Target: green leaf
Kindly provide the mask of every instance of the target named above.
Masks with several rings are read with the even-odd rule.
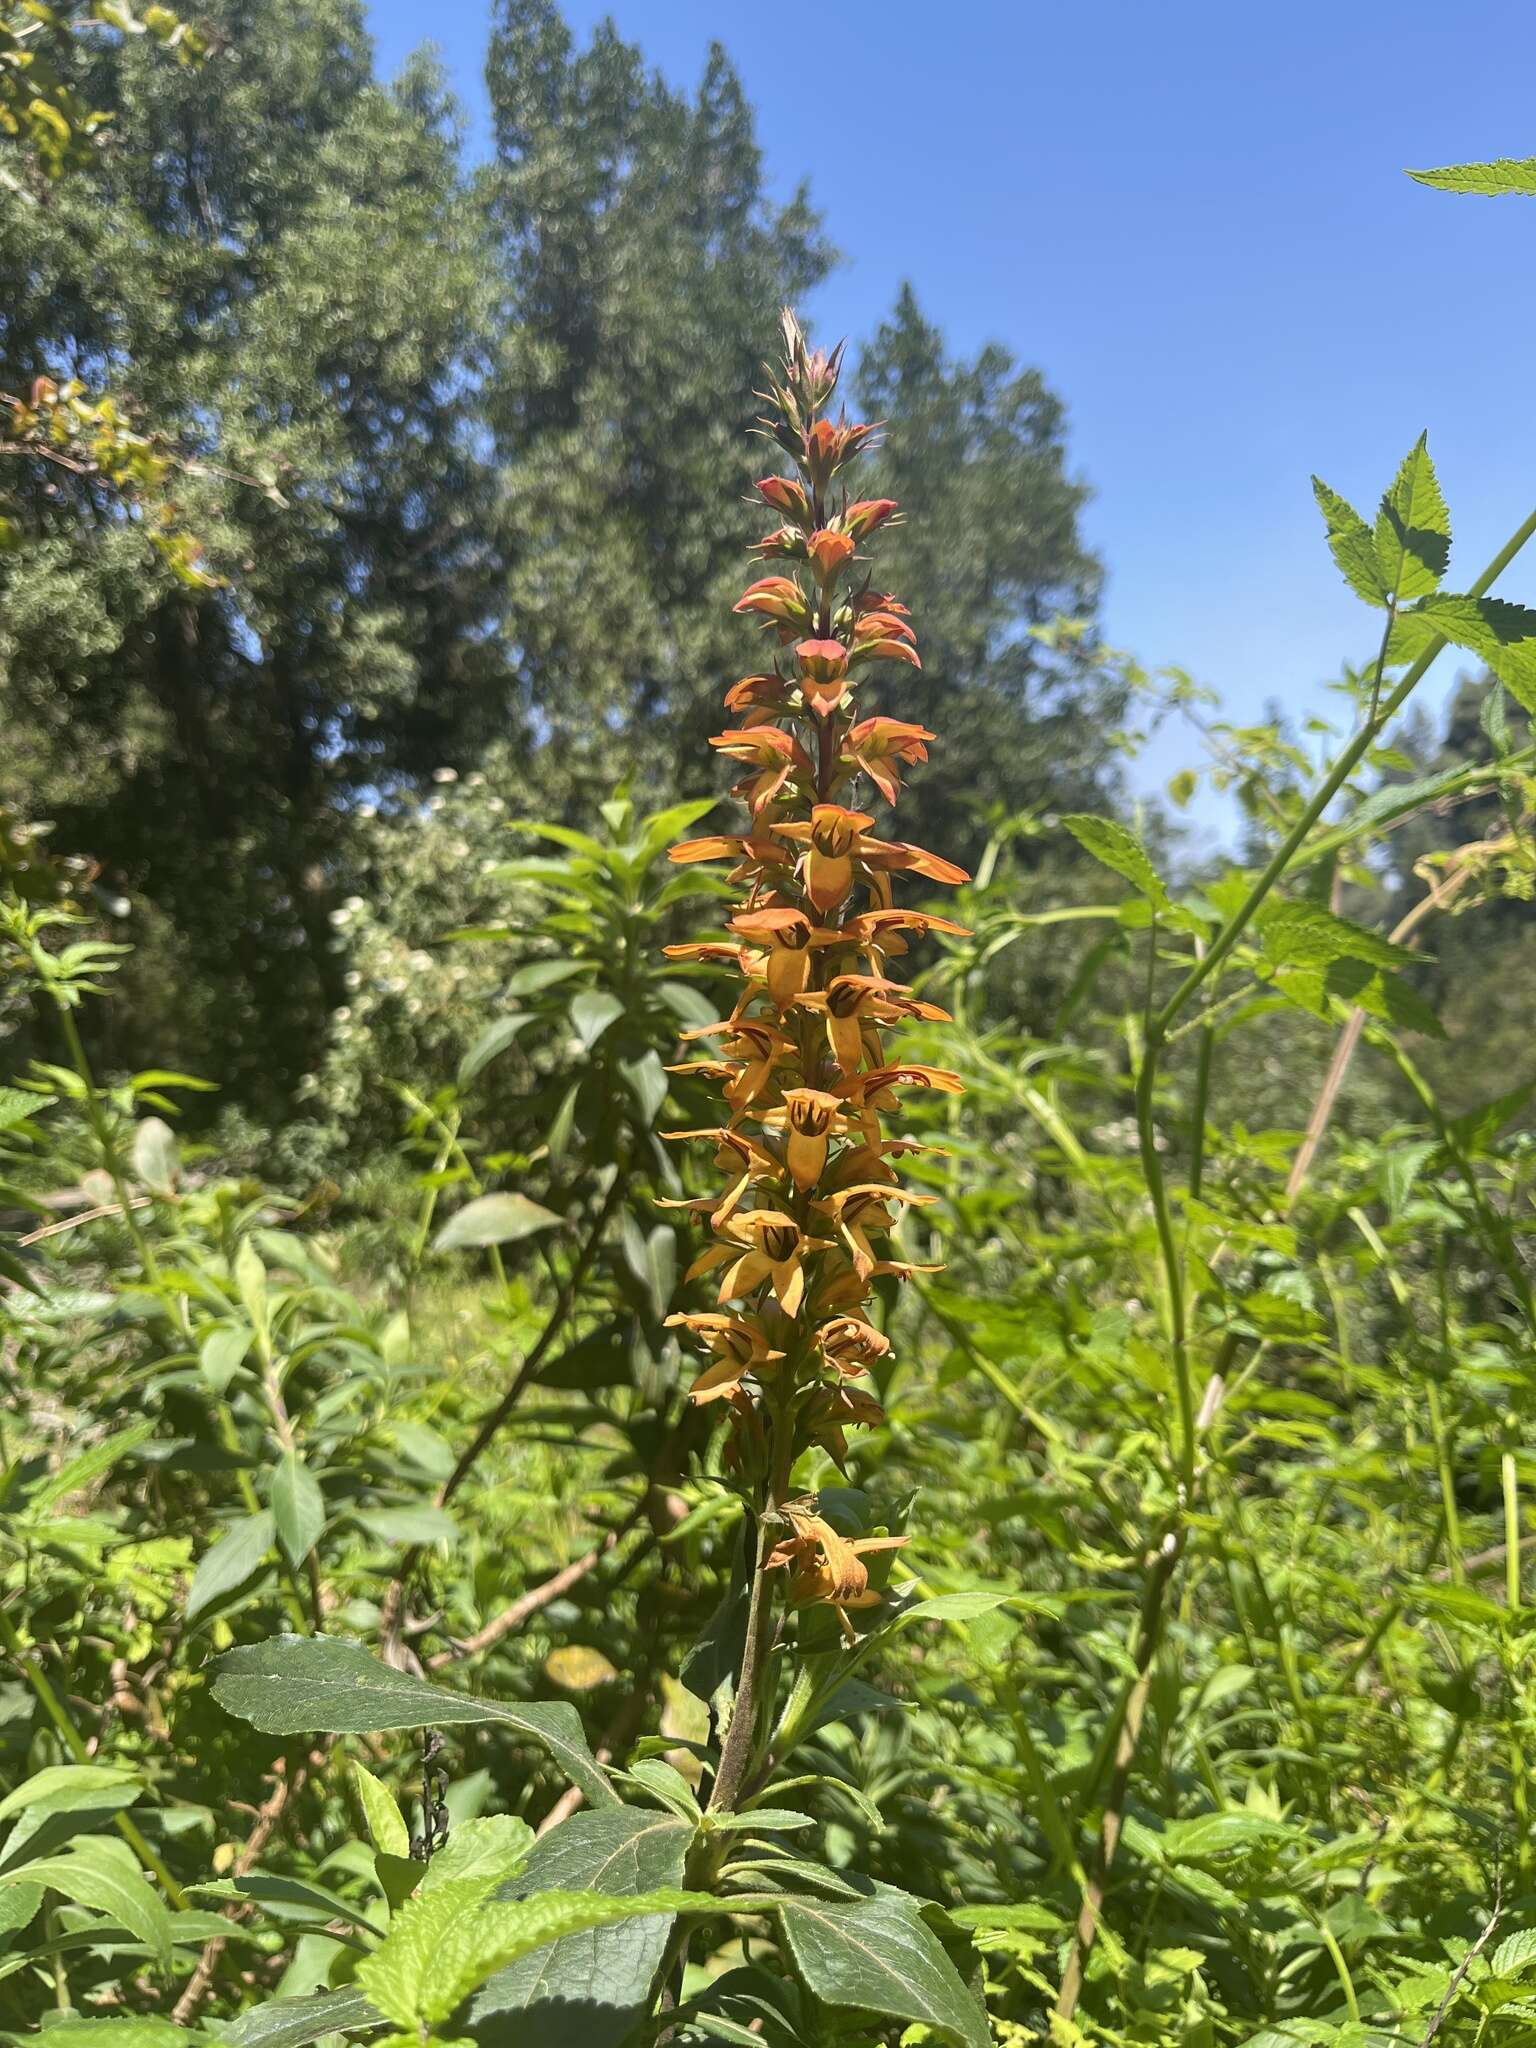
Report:
[[[1525,710],[1536,713],[1536,611],[1501,599],[1444,594],[1427,597],[1398,619],[1393,648],[1407,658],[1419,654],[1438,636],[1473,653],[1486,663]]]
[[[642,866],[649,866],[684,833],[718,806],[718,798],[688,800],[647,816],[641,823],[639,860]]]
[[[252,1240],[247,1236],[240,1243],[231,1267],[238,1295],[257,1334],[265,1341],[268,1331],[267,1280],[265,1267]]]
[[[705,1913],[719,1911],[719,1902],[710,1895],[667,1888],[637,1896],[611,1896],[598,1891],[543,1891],[517,1901],[486,1896],[496,1878],[483,1876],[448,1881],[408,1901],[397,1914],[385,1943],[358,1966],[357,1981],[373,2005],[405,2030],[426,2029],[447,2020],[466,1998],[499,1970],[559,1940],[628,1921],[652,1919],[688,1909]]]
[[[216,1395],[223,1395],[248,1353],[252,1340],[252,1331],[242,1324],[226,1325],[215,1327],[203,1339],[199,1349],[199,1366],[205,1380]]]
[[[660,1914],[567,1936],[497,1972],[476,1998],[470,2019],[482,2048],[510,2048],[557,2039],[563,2048],[616,2048],[648,2007],[653,1980],[666,1948],[671,1919]],[[667,1814],[621,1808],[615,1811],[579,1813],[537,1841],[523,1872],[504,1889],[507,1897],[524,1898],[550,1890],[633,1896],[680,1882],[694,1830],[690,1823]]]
[[[499,1722],[543,1747],[593,1805],[615,1808],[619,1797],[590,1754],[576,1709],[566,1702],[522,1704],[470,1697],[387,1667],[358,1642],[346,1638],[282,1635],[228,1652],[214,1665],[213,1695],[228,1712],[272,1734],[367,1733],[406,1728]]]
[[[513,972],[506,983],[505,994],[513,998],[539,993],[577,974],[590,971],[590,963],[580,959],[561,958],[530,961]]]
[[[262,1564],[273,1545],[276,1519],[270,1510],[262,1510],[236,1521],[224,1536],[206,1552],[197,1567],[188,1596],[185,1619],[190,1622],[206,1608],[246,1582]]]
[[[383,2016],[375,2012],[360,1989],[353,1985],[305,1997],[280,1999],[249,2007],[225,2025],[222,2035],[223,2048],[305,2048],[328,2035],[386,2025]]]
[[[13,1870],[0,1872],[0,1887],[22,1881],[29,1886],[41,1885],[86,1908],[104,1913],[150,1947],[163,1968],[169,1968],[172,1947],[171,1916],[165,1903],[138,1872],[127,1869],[112,1851],[123,1846],[83,1837],[65,1854],[32,1860]]]
[[[571,1025],[582,1046],[588,1051],[623,1012],[624,1005],[617,995],[601,990],[586,990],[574,997],[569,1008]]]
[[[393,1795],[359,1760],[351,1761],[352,1778],[370,1838],[377,1849],[389,1855],[404,1858],[410,1854],[409,1830]]]
[[[1426,437],[1421,436],[1402,464],[1379,509],[1374,534],[1376,557],[1385,586],[1401,602],[1427,596],[1436,591],[1448,565],[1451,541],[1449,516],[1427,449]]]
[[[1320,479],[1313,475],[1312,488],[1326,525],[1329,548],[1346,582],[1366,602],[1382,608],[1386,605],[1390,593],[1378,560],[1372,530],[1359,513]]]
[[[433,1855],[422,1881],[422,1890],[427,1892],[446,1880],[488,1876],[503,1882],[519,1873],[535,1843],[534,1831],[525,1821],[510,1815],[494,1814],[454,1823],[447,1842]]]
[[[916,1620],[936,1620],[959,1622],[972,1620],[1001,1606],[1015,1595],[1010,1591],[971,1589],[955,1591],[920,1600],[902,1611],[897,1618],[897,1626]]]
[[[1113,820],[1086,814],[1072,814],[1060,821],[1091,856],[1127,880],[1161,912],[1171,907],[1167,891],[1140,840],[1126,827]]]
[[[639,1109],[641,1122],[646,1125],[653,1124],[669,1093],[669,1080],[659,1054],[654,1050],[649,1050],[637,1059],[620,1062],[619,1071]]]
[[[46,2026],[49,2048],[185,2048],[195,2037],[169,2020],[146,2015],[135,2016],[84,2018],[72,2016],[55,2020]]]
[[[1468,164],[1432,169],[1407,171],[1407,175],[1420,184],[1443,191],[1480,196],[1500,196],[1507,195],[1536,196],[1536,158],[1521,160],[1502,158],[1483,163]]]
[[[49,1108],[58,1098],[8,1086],[0,1086],[0,1133],[14,1128]]]
[[[129,1792],[123,1804],[131,1804],[138,1791],[138,1782],[132,1772],[118,1767],[90,1764],[50,1765],[37,1772],[0,1799],[0,1820],[45,1804],[52,1810],[62,1798],[71,1806],[92,1802],[101,1793]]]
[[[1255,920],[1264,958],[1274,967],[1325,968],[1338,959],[1355,959],[1376,967],[1395,969],[1413,964],[1415,956],[1405,948],[1307,901],[1270,897]]]
[[[1536,1961],[1536,1928],[1527,1928],[1516,1932],[1505,1938],[1494,1951],[1490,1959],[1492,1974],[1499,1979],[1512,1976],[1524,1970]]]
[[[103,1440],[64,1465],[58,1472],[43,1480],[26,1500],[27,1513],[34,1516],[52,1508],[56,1503],[92,1485],[153,1435],[156,1426],[152,1418],[133,1424]]]
[[[533,1021],[532,1013],[521,1013],[494,1020],[477,1035],[460,1060],[457,1072],[457,1085],[460,1090],[466,1089],[490,1063],[513,1044],[523,1029]]]
[[[297,1453],[291,1450],[284,1454],[274,1473],[271,1486],[271,1505],[278,1540],[291,1564],[298,1567],[309,1554],[324,1529],[326,1517],[325,1501],[321,1486]]]
[[[254,1873],[243,1877],[224,1879],[193,1887],[200,1895],[223,1898],[245,1898],[261,1903],[268,1902],[308,1907],[326,1921],[339,1918],[381,1938],[384,1930],[339,1895],[313,1882],[290,1877]]]
[[[801,1899],[785,1902],[781,1922],[793,1964],[809,1991],[824,2004],[903,2022],[920,2022],[960,2048],[989,2048],[991,2034],[987,2020],[938,1941],[921,1918],[916,1901],[885,1890],[857,1904]]]
[[[495,1193],[472,1200],[443,1226],[433,1242],[437,1251],[507,1244],[551,1228],[562,1227],[562,1218],[521,1194]]]

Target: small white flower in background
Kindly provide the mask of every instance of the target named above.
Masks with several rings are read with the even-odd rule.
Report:
[[[359,971],[351,970],[343,978],[344,986],[349,990],[356,990],[361,984],[362,977]]]
[[[357,816],[363,819],[374,819],[378,814],[378,806],[370,802],[364,802],[357,806]]]
[[[466,787],[479,788],[484,786],[486,778],[482,772],[476,771],[465,777]]]
[[[336,1009],[332,1014],[334,1023],[344,1024],[350,1021],[352,1014],[351,1007],[344,1005]]]
[[[343,906],[350,914],[355,914],[365,908],[365,899],[359,895],[353,895],[344,900]]]
[[[433,964],[432,956],[424,950],[415,949],[408,956],[408,964],[415,972],[420,973],[429,971]]]
[[[446,766],[435,769],[432,773],[432,780],[439,784],[450,784],[458,780],[458,770]]]
[[[329,922],[333,927],[342,928],[346,926],[350,920],[350,912],[343,906],[332,910],[328,915]]]

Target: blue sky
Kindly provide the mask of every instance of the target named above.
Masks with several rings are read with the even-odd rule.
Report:
[[[1426,428],[1456,526],[1451,585],[1469,580],[1535,502],[1536,201],[1460,199],[1415,187],[1402,168],[1536,153],[1536,13],[1526,0],[1294,0],[1284,9],[1190,0],[959,0],[843,0],[835,9],[747,0],[571,0],[565,14],[582,36],[605,14],[675,83],[696,83],[711,38],[727,45],[757,110],[770,181],[783,192],[807,175],[845,262],[809,309],[822,332],[868,333],[907,278],[960,352],[994,338],[1042,369],[1069,406],[1071,464],[1095,489],[1086,532],[1109,569],[1104,630],[1150,665],[1178,663],[1220,692],[1227,716],[1256,719],[1272,699],[1295,715],[1340,707],[1323,687],[1344,658],[1368,658],[1372,622],[1340,583],[1323,545],[1307,479],[1314,469],[1355,502],[1372,505],[1416,435]],[[485,0],[374,0],[370,13],[386,71],[426,37],[438,45],[481,124]],[[861,178],[839,146],[889,134],[892,154],[876,178]],[[1135,776],[1153,787],[1186,757],[1185,741],[1157,745]],[[1536,603],[1536,556],[1500,587]],[[1450,666],[1425,688],[1443,696]]]

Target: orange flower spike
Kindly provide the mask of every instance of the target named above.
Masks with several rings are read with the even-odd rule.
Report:
[[[710,743],[744,770],[735,792],[750,812],[748,827],[674,848],[677,862],[724,861],[743,890],[727,920],[730,942],[708,937],[669,953],[733,967],[741,978],[727,1019],[703,1032],[719,1049],[685,1069],[719,1083],[727,1110],[720,1127],[690,1134],[713,1144],[720,1192],[680,1204],[708,1219],[711,1231],[688,1276],[713,1275],[720,1307],[674,1320],[708,1356],[689,1398],[728,1417],[726,1459],[760,1521],[775,1513],[791,1532],[768,1561],[788,1574],[790,1600],[851,1608],[877,1604],[864,1554],[894,1549],[901,1538],[846,1539],[806,1500],[783,1499],[798,1456],[817,1444],[842,1463],[847,1430],[881,1421],[879,1402],[856,1382],[891,1346],[867,1318],[871,1282],[921,1270],[889,1255],[896,1216],[933,1199],[901,1187],[897,1167],[916,1143],[884,1136],[882,1121],[908,1086],[952,1092],[962,1084],[943,1069],[888,1058],[885,1034],[913,1016],[942,1020],[946,1013],[886,976],[886,962],[915,938],[963,927],[895,902],[897,877],[958,884],[965,872],[940,854],[876,834],[872,816],[839,799],[866,777],[872,794],[893,805],[936,737],[923,725],[852,709],[854,689],[877,660],[921,666],[906,604],[856,571],[860,548],[898,513],[892,498],[856,498],[839,477],[878,429],[827,414],[838,379],[841,351],[813,352],[793,316],[785,315],[783,367],[768,374],[764,427],[792,474],[761,478],[754,494],[784,523],[757,545],[784,569],[751,582],[735,609],[770,626],[782,650],[768,672],[741,678],[726,693],[731,728]]]

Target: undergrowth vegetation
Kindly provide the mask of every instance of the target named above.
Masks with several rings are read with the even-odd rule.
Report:
[[[1451,581],[1451,519],[1421,438],[1368,518],[1318,482],[1325,541],[1379,636],[1340,735],[1212,725],[1183,678],[1149,678],[1066,619],[1033,631],[1040,656],[1100,667],[1147,718],[1187,713],[1205,751],[1189,773],[1241,791],[1250,837],[1239,859],[1189,868],[1164,820],[983,809],[973,873],[893,823],[944,744],[944,684],[883,564],[926,507],[857,493],[877,430],[840,409],[841,364],[786,315],[763,403],[775,467],[755,487],[773,519],[736,620],[743,665],[713,747],[743,773],[730,799],[628,783],[588,816],[509,824],[478,783],[451,800],[451,830],[475,837],[477,922],[435,927],[410,951],[363,896],[331,919],[363,928],[373,1060],[315,1064],[311,1090],[391,1135],[361,1170],[350,1156],[263,1176],[261,1135],[209,1135],[199,1074],[101,1064],[91,1023],[122,981],[87,859],[35,817],[0,815],[0,1000],[22,1046],[0,1091],[0,2020],[57,2048],[475,2042],[482,2048],[1056,2042],[1060,2048],[1512,2048],[1536,2038],[1533,1194],[1532,1072],[1479,1062],[1475,1019],[1446,1025],[1433,958],[1532,893],[1536,613],[1492,591],[1536,531],[1536,512],[1472,581]],[[16,399],[8,462],[79,462],[86,413],[106,436],[90,486],[184,578],[205,577],[196,543],[156,507],[180,459],[84,391]],[[14,100],[15,52],[70,27],[0,9],[0,119],[66,176],[95,133],[86,101]],[[1476,742],[1423,773],[1404,744],[1409,699],[1448,647],[1478,665]],[[1532,190],[1531,165],[1425,174],[1456,191]],[[203,45],[158,7],[141,26],[194,66]],[[1065,872],[1031,857],[1047,832],[1083,853]]]

